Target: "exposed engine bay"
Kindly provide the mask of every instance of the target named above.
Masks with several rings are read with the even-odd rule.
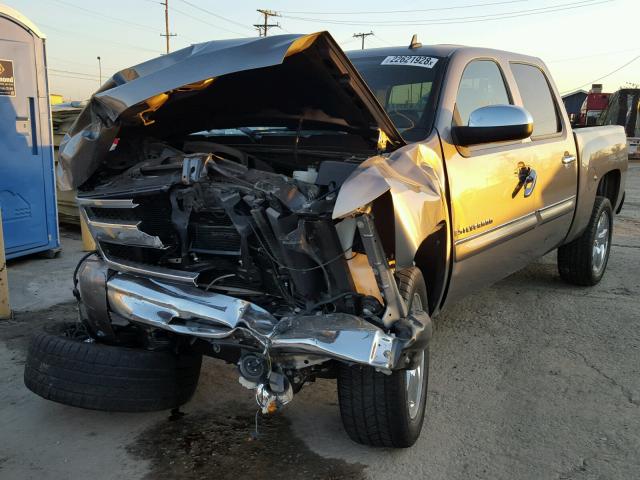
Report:
[[[394,258],[387,258],[377,237],[371,211],[341,219],[331,218],[341,186],[364,159],[354,154],[284,152],[259,154],[197,137],[182,142],[181,150],[163,141],[119,142],[105,160],[105,165],[79,191],[77,200],[103,260],[87,261],[80,270],[79,296],[84,300],[81,310],[86,317],[107,316],[96,336],[117,342],[123,331],[138,330],[148,343],[161,345],[167,332],[190,335],[206,341],[209,354],[239,365],[243,385],[258,389],[265,409],[287,402],[292,392],[317,375],[329,375],[333,358],[367,364],[385,371],[411,366],[412,352],[421,349],[431,332],[428,314],[409,316],[399,296],[391,268]],[[107,289],[107,304],[98,306],[90,301],[97,277]],[[204,308],[220,310],[222,317],[200,311]]]
[[[355,225],[336,228],[331,216],[340,185],[358,165],[359,161],[325,160],[310,164],[306,170],[294,170],[283,161],[281,167],[232,147],[205,141],[186,141],[183,152],[162,142],[146,142],[140,147],[142,160],[129,168],[117,170],[131,155],[131,148],[118,148],[119,155],[108,163],[116,166],[102,171],[96,178],[84,185],[79,197],[107,200],[129,198],[137,206],[128,209],[92,206],[85,209],[90,225],[121,222],[140,223],[129,231],[126,243],[117,229],[96,231],[100,247],[106,257],[167,269],[194,279],[199,287],[207,291],[223,292],[252,301],[280,316],[302,311],[322,310],[326,313],[337,311],[361,315],[363,308],[373,317],[382,309],[377,298],[356,293],[347,262],[362,253],[362,246],[355,237]],[[119,156],[126,157],[123,163],[118,161]]]

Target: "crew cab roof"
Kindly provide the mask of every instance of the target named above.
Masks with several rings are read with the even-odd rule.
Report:
[[[451,44],[438,44],[434,45],[425,45],[415,48],[409,48],[409,46],[399,46],[346,51],[349,60],[356,60],[361,58],[391,56],[410,55],[417,55],[432,56],[442,58],[452,57],[453,55],[462,54],[469,57],[474,58],[486,57],[499,58],[509,61],[519,61],[539,65],[543,65],[542,60],[538,57],[523,55],[518,53],[494,49]]]

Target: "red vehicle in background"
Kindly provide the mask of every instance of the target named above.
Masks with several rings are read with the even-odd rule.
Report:
[[[608,107],[610,93],[602,93],[602,84],[593,84],[592,87],[584,101],[580,110],[580,116],[578,126],[593,126],[597,124],[598,119],[604,110]]]

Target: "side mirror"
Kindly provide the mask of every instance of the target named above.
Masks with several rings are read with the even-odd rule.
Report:
[[[454,141],[457,145],[463,146],[529,138],[533,130],[533,120],[530,114],[523,108],[512,105],[491,105],[476,109],[470,114],[468,126],[452,126],[452,133]]]

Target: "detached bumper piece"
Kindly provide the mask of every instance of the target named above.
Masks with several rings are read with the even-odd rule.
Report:
[[[80,292],[85,303],[92,298],[83,294],[84,286],[91,286],[92,290],[100,287],[95,279],[104,279],[102,291],[106,290],[107,305],[85,306],[85,312],[97,317],[106,315],[117,316],[132,322],[147,325],[176,333],[207,339],[245,340],[249,338],[274,354],[285,355],[308,354],[371,366],[383,370],[392,370],[398,362],[404,342],[357,316],[340,313],[325,315],[305,315],[286,317],[279,320],[260,307],[244,300],[217,293],[207,292],[194,286],[168,283],[159,280],[140,277],[127,273],[116,273],[110,278],[106,275],[107,265],[101,259],[91,259],[84,263],[79,272],[79,284]],[[93,324],[104,324],[104,318],[90,318]]]

